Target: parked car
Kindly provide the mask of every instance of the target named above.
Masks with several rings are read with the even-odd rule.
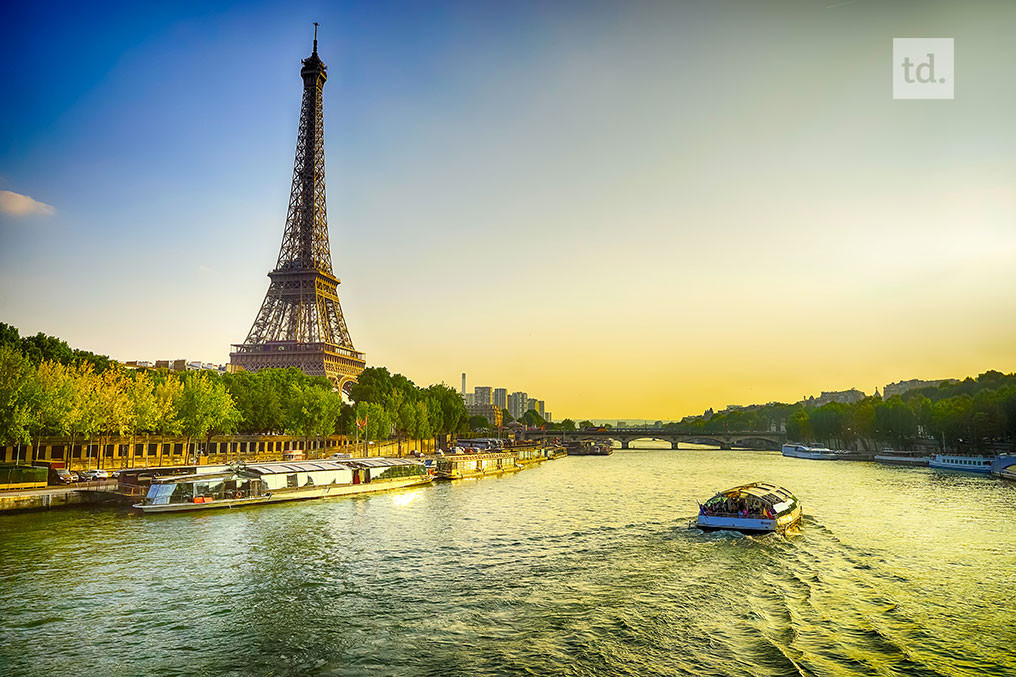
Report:
[[[81,477],[77,471],[69,471],[69,473],[71,477],[71,481],[73,482],[77,482],[81,481]]]
[[[92,481],[104,479],[108,479],[109,475],[108,471],[101,469],[92,469],[82,472],[82,481]]]
[[[63,468],[56,468],[51,470],[50,483],[55,485],[66,484],[70,484],[75,481],[74,476],[71,472]]]

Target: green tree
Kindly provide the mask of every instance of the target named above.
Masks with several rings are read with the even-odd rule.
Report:
[[[68,435],[68,426],[74,404],[74,385],[71,370],[61,363],[44,359],[38,366],[29,381],[26,389],[30,408],[29,421],[29,431],[31,437],[37,447],[39,437],[46,435]],[[37,459],[38,449],[33,451]]]
[[[359,438],[374,441],[386,439],[391,435],[393,423],[387,411],[379,404],[371,402],[358,402],[355,407],[357,419],[365,423],[365,427],[359,432]]]
[[[182,382],[176,375],[170,374],[156,381],[153,392],[156,404],[156,413],[153,431],[163,438],[182,434],[183,422],[179,415],[179,408],[182,401],[184,387]],[[160,445],[158,464],[162,465],[165,443]]]
[[[18,445],[30,443],[31,404],[29,398],[29,387],[34,374],[34,369],[30,362],[19,350],[9,343],[1,343],[0,348],[0,443]],[[5,336],[2,330],[0,336]]]
[[[917,417],[909,406],[905,403],[899,395],[895,395],[886,401],[876,405],[875,410],[876,433],[881,439],[889,442],[898,448],[910,448],[917,434]]]
[[[847,431],[849,427],[850,417],[849,406],[838,402],[831,402],[809,413],[809,420],[812,431],[816,439],[824,440],[830,442],[835,446],[839,446],[838,442],[846,440],[849,436]]]
[[[786,429],[788,438],[801,441],[811,441],[814,437],[811,427],[809,413],[803,408],[799,408],[792,413],[787,420]]]
[[[489,430],[490,424],[486,417],[478,415],[469,416],[469,426],[472,432],[485,432]]]
[[[576,430],[576,426],[575,422],[571,419],[567,418],[561,421],[561,430],[568,432],[573,432]]]
[[[179,399],[178,416],[182,424],[182,432],[187,438],[186,450],[189,454],[192,439],[204,438],[207,445],[212,435],[233,432],[240,419],[240,414],[224,385],[209,375],[198,372],[183,379],[183,388]]]
[[[547,422],[536,410],[530,409],[523,416],[520,420],[527,426],[545,427]]]

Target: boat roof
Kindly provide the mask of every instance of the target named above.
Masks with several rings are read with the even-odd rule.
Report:
[[[153,483],[165,484],[180,483],[184,483],[198,481],[205,481],[213,479],[223,479],[236,477],[236,473],[230,471],[226,472],[206,473],[199,474],[169,475],[157,475],[152,479]]]
[[[250,464],[246,466],[246,470],[262,474],[283,474],[325,471],[350,470],[357,468],[371,468],[413,465],[420,465],[419,461],[408,459],[376,457],[371,458],[307,461],[288,461]]]
[[[420,465],[420,461],[412,459],[398,458],[373,457],[371,458],[347,459],[343,461],[344,464],[355,467],[386,467],[410,465]]]
[[[777,485],[765,482],[757,482],[738,486],[717,493],[715,497],[726,497],[750,496],[757,498],[770,505],[776,505],[783,502],[796,499],[790,491]]]

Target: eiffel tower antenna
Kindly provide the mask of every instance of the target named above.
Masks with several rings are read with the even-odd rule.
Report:
[[[269,368],[298,367],[307,374],[325,376],[337,386],[347,391],[365,367],[364,354],[353,347],[337,295],[338,278],[333,274],[326,211],[322,93],[328,70],[317,54],[317,23],[316,21],[312,56],[302,60],[301,76],[304,84],[291,194],[280,252],[275,269],[268,274],[271,282],[263,303],[244,343],[234,345],[230,356],[232,364],[249,372]]]

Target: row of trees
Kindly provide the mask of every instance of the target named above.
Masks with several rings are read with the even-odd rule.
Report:
[[[947,447],[981,449],[996,443],[1012,443],[1016,438],[1016,373],[1008,374],[990,370],[977,377],[916,389],[884,399],[875,395],[850,404],[834,402],[818,407],[807,407],[803,405],[774,404],[727,412],[666,425],[667,429],[682,432],[767,431],[774,427],[785,426],[788,437],[800,441],[819,441],[840,447],[857,446],[871,448],[881,443],[904,449],[912,447],[919,438],[934,438]]]
[[[455,433],[467,433],[470,429],[470,420],[461,397],[454,389],[444,384],[435,384],[426,388],[418,387],[408,378],[400,374],[392,374],[384,367],[375,367],[364,370],[351,390],[350,398],[355,404],[355,418],[361,429],[360,435],[372,440],[389,438],[393,434],[401,438],[420,439]]]
[[[234,430],[241,416],[223,384],[203,374],[181,376],[144,371],[128,372],[115,364],[98,373],[92,363],[84,361],[69,365],[50,360],[42,360],[36,365],[25,355],[10,345],[0,345],[0,442],[5,444],[30,445],[41,436],[61,436],[70,438],[72,446],[76,441],[101,442],[110,437],[135,437],[139,435],[186,435],[188,440]]]
[[[307,438],[338,434],[357,435],[362,439],[386,439],[394,434],[415,439],[468,430],[468,417],[461,399],[454,390],[443,384],[421,389],[401,374],[391,375],[386,368],[365,369],[352,393],[353,405],[347,404],[326,378],[308,376],[294,368],[225,374],[203,371],[177,373],[164,370],[128,370],[106,357],[72,349],[62,340],[42,334],[24,339],[9,325],[0,324],[0,444],[30,445],[41,436],[59,436],[90,443],[113,437],[130,438],[149,435],[178,436],[207,441],[212,435],[236,433],[285,434]]]

